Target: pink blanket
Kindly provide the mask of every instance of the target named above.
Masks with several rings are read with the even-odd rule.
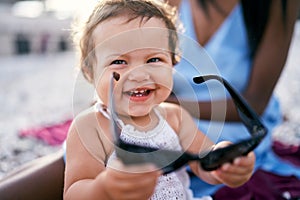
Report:
[[[53,146],[62,144],[66,138],[68,131],[69,128],[71,124],[72,120],[70,119],[71,120],[67,120],[61,123],[50,125],[42,127],[31,128],[20,130],[19,135],[22,137],[34,137],[41,140],[50,145],[54,145]]]

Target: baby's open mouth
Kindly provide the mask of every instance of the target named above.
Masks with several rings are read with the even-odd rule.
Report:
[[[130,91],[124,93],[126,93],[126,94],[132,97],[139,97],[148,96],[152,90],[148,89],[137,89],[135,90]]]

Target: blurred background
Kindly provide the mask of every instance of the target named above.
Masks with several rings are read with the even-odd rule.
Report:
[[[90,5],[95,1],[90,0],[86,1],[80,0],[73,1],[69,0],[33,0],[29,1],[7,0],[0,0],[0,23],[1,27],[0,32],[0,41],[1,45],[0,50],[0,55],[22,54],[59,52],[69,50],[71,47],[69,36],[69,32],[70,24],[74,17],[77,16],[85,10]]]
[[[83,17],[87,10],[91,8],[95,0],[54,0],[32,1],[0,0],[0,114],[0,178],[18,166],[33,159],[53,152],[61,148],[61,142],[64,138],[64,133],[55,134],[61,138],[52,138],[48,130],[41,131],[45,127],[62,123],[62,125],[73,117],[73,104],[79,105],[86,102],[84,97],[82,102],[79,97],[73,98],[74,95],[75,81],[77,85],[81,83],[77,75],[78,73],[76,69],[77,60],[70,35],[70,29],[72,22],[79,17]],[[64,130],[58,127],[58,131]],[[37,132],[41,135],[33,135]]]
[[[31,160],[61,149],[61,142],[65,138],[51,138],[47,131],[40,136],[43,140],[36,136],[23,136],[30,130],[37,130],[55,124],[65,125],[73,117],[74,111],[78,111],[90,103],[86,94],[78,94],[75,88],[82,87],[91,88],[80,78],[76,69],[77,59],[70,36],[70,28],[73,21],[80,17],[84,16],[96,0],[44,0],[36,1],[0,0],[0,178],[18,166]],[[294,35],[285,69],[276,88],[276,92],[280,98],[287,120],[273,135],[289,144],[300,144],[300,56],[300,17],[296,25]]]

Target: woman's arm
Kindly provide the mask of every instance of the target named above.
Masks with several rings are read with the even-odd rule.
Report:
[[[281,0],[274,0],[272,3],[270,13],[269,22],[266,27],[266,30],[253,60],[253,64],[252,71],[248,86],[242,94],[257,113],[262,114],[264,111],[276,85],[286,61],[293,32],[295,22],[297,18],[298,12],[300,5],[300,1],[295,0],[287,1],[286,24],[282,20]],[[212,119],[212,104],[215,107],[226,105],[226,115],[225,119],[228,121],[238,121],[239,117],[236,111],[234,104],[232,100],[219,100],[221,101],[207,102],[197,102],[201,111],[201,119],[224,120],[223,119],[224,114],[222,108],[218,114],[218,109],[214,109],[214,118]],[[199,114],[195,108],[195,102],[181,102],[186,109],[195,117],[199,118]],[[174,97],[170,97],[168,102],[178,103]],[[221,115],[221,119],[217,117]]]
[[[283,21],[283,15],[281,7],[281,0],[273,0],[270,9],[269,23],[267,23],[266,29],[260,45],[259,45],[253,61],[253,68],[248,87],[243,95],[254,109],[260,114],[262,114],[273,92],[282,71],[285,65],[293,33],[295,23],[299,11],[300,1],[296,0],[287,0],[286,22]]]

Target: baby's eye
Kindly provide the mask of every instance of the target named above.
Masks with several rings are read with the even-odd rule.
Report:
[[[146,63],[159,62],[162,60],[160,58],[156,57],[154,58],[152,58],[146,61],[148,62]]]
[[[114,62],[113,60],[111,64],[120,65],[122,65],[127,64],[125,60],[114,60]]]

